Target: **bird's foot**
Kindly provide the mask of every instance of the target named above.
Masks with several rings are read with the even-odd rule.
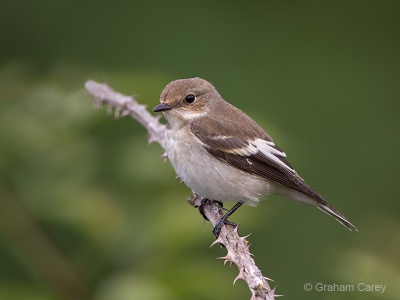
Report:
[[[217,239],[219,237],[221,230],[223,224],[235,227],[237,226],[237,224],[228,220],[229,217],[245,202],[241,201],[240,201],[234,205],[227,213],[223,215],[214,227],[213,229],[213,233]],[[212,203],[217,203],[220,208],[223,209],[223,203],[219,201],[211,200],[207,198],[201,198],[201,202],[199,206],[198,205],[198,210],[205,220],[209,221],[205,213],[205,205]]]
[[[211,200],[210,200],[206,198],[201,198],[201,203],[198,207],[198,209],[200,213],[203,217],[205,220],[209,221],[209,220],[205,214],[204,207],[205,205],[210,203],[213,202],[217,203],[222,209],[223,207],[223,203],[219,201]]]
[[[235,227],[239,225],[235,223],[230,221],[226,218],[223,218],[227,215],[223,215],[219,221],[218,222],[213,229],[213,233],[218,240],[219,234],[220,236],[221,229],[223,224],[228,225]]]
[[[206,204],[210,203],[210,200],[206,198],[202,198],[201,200],[201,204],[198,207],[198,209],[200,213],[203,217],[205,220],[209,221],[209,220],[205,214],[204,207]]]
[[[238,208],[244,204],[244,201],[239,201],[225,214],[224,214],[215,226],[213,230],[213,233],[218,240],[221,230],[223,224],[230,225],[234,227],[235,227],[238,225],[234,223],[228,220],[228,219]]]

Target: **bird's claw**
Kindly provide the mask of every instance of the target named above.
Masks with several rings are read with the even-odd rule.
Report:
[[[209,220],[205,214],[204,206],[209,203],[213,202],[217,203],[220,208],[223,208],[223,203],[219,201],[215,201],[215,200],[212,201],[206,198],[201,198],[201,202],[199,206],[198,205],[198,210],[205,220],[209,221]]]
[[[228,225],[235,227],[236,227],[239,225],[235,223],[228,220],[222,216],[220,220],[218,222],[213,229],[213,233],[218,240],[219,234],[220,236],[221,229],[223,224]]]

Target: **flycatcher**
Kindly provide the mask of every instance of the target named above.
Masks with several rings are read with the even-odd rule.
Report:
[[[154,112],[162,112],[166,120],[165,146],[168,157],[178,176],[193,192],[201,197],[217,201],[237,201],[236,205],[224,215],[214,229],[214,234],[218,237],[222,224],[228,222],[228,217],[244,203],[255,207],[260,200],[267,197],[271,194],[276,194],[306,204],[315,206],[335,219],[350,230],[358,230],[343,215],[326,201],[300,177],[291,165],[286,159],[286,154],[275,144],[270,136],[252,119],[239,109],[225,101],[212,84],[202,78],[191,78],[173,81],[166,86],[160,97],[160,104],[153,109]]]

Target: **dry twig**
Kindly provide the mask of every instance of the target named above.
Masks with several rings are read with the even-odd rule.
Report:
[[[270,300],[275,299],[275,289],[271,289],[267,281],[269,279],[263,276],[253,260],[249,251],[249,245],[246,239],[249,236],[239,237],[238,232],[238,227],[223,225],[219,236],[212,245],[217,244],[223,245],[227,250],[227,254],[222,258],[225,264],[227,262],[236,264],[239,270],[239,275],[235,278],[234,283],[239,279],[245,280],[252,294],[251,300]],[[164,136],[165,126],[159,122],[160,117],[151,115],[147,110],[145,106],[137,103],[135,97],[122,95],[112,90],[108,85],[89,80],[85,84],[85,88],[94,98],[95,107],[98,108],[106,104],[110,110],[114,109],[116,117],[129,115],[143,125],[149,134],[148,143],[158,142],[165,151],[164,140]],[[214,227],[222,216],[221,207],[215,202],[210,201],[204,205],[204,214]],[[201,198],[195,195],[186,200],[194,207],[199,207]]]

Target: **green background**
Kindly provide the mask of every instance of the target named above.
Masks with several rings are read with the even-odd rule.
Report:
[[[225,255],[225,249],[208,247],[213,242],[212,228],[185,200],[191,191],[178,181],[169,163],[162,163],[160,146],[146,144],[146,131],[130,117],[116,120],[105,110],[93,111],[92,100],[82,87],[87,79],[106,82],[119,92],[138,95],[141,103],[154,107],[164,86],[174,79],[199,76],[212,82],[225,99],[242,109],[260,123],[286,153],[299,174],[358,227],[359,233],[350,232],[317,209],[271,197],[256,208],[242,207],[231,219],[241,224],[239,233],[250,234],[251,250],[259,267],[285,299],[400,299],[400,213],[399,188],[400,5],[398,1],[45,1],[5,1],[1,3],[0,19],[0,299],[97,299],[250,299],[249,290],[243,282],[232,283],[238,272],[214,258]],[[304,283],[354,285],[355,292],[305,292]],[[358,283],[387,285],[384,293],[356,291]]]

